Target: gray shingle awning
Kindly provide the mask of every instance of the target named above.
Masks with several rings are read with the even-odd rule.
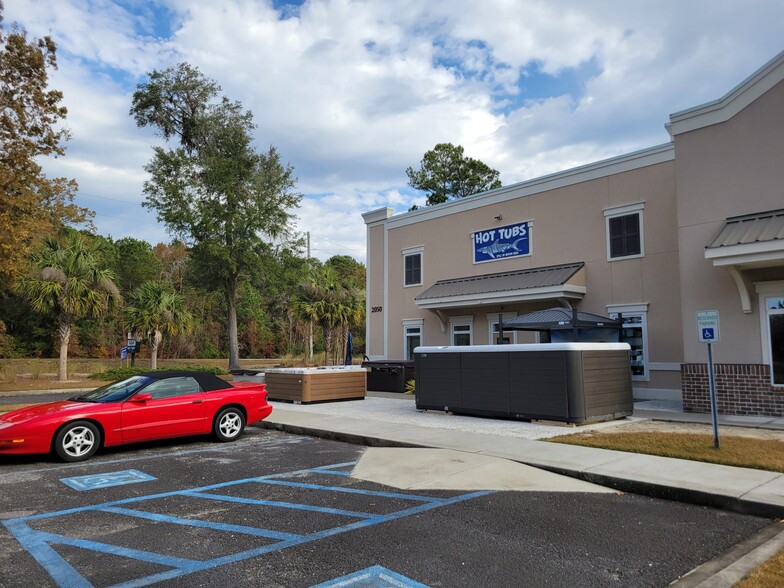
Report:
[[[421,308],[439,309],[481,305],[565,298],[580,300],[585,296],[584,262],[573,263],[441,280],[414,298],[416,303]]]

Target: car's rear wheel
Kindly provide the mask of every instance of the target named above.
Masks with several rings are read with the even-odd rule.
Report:
[[[239,437],[243,431],[245,426],[245,417],[242,411],[235,407],[226,407],[219,411],[215,418],[213,429],[214,434],[217,439],[224,442],[233,441]]]
[[[92,423],[88,421],[74,421],[63,426],[56,435],[54,441],[54,450],[59,458],[67,462],[76,462],[86,460],[93,456],[100,446],[101,440],[101,434],[98,428]]]

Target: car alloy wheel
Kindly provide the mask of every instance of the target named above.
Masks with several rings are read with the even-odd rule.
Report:
[[[244,416],[240,410],[235,408],[226,408],[219,412],[215,421],[214,432],[217,438],[222,441],[231,441],[237,438],[243,431],[245,424],[245,420]]]
[[[101,436],[100,432],[94,424],[86,421],[78,421],[66,425],[57,433],[55,440],[55,451],[62,460],[69,462],[73,462],[82,461],[90,458],[97,450],[100,444]]]

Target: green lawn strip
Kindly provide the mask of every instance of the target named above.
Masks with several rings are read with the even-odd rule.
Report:
[[[712,435],[674,433],[642,432],[614,433],[588,432],[556,437],[547,440],[552,442],[638,453],[771,471],[784,473],[784,442],[776,440],[762,439],[734,436],[720,436],[720,449],[714,448]]]

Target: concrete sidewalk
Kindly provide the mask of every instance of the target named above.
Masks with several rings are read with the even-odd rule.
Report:
[[[622,491],[709,506],[772,518],[784,518],[784,474],[759,470],[546,442],[516,436],[434,426],[424,417],[441,415],[418,412],[412,402],[404,400],[392,401],[399,409],[391,410],[385,404],[384,411],[391,417],[388,421],[358,416],[357,406],[363,405],[368,414],[372,414],[373,397],[362,401],[303,406],[274,402],[273,414],[260,424],[267,428],[378,447],[409,447],[443,449],[505,459]],[[732,424],[777,429],[784,428],[781,422],[738,422],[734,418]],[[391,412],[410,412],[411,421],[392,420]],[[539,425],[527,423],[517,423],[517,428],[535,427]],[[458,418],[442,414],[451,425]],[[492,425],[493,419],[473,419]],[[575,430],[561,427],[562,435]],[[671,420],[681,420],[677,412]]]

